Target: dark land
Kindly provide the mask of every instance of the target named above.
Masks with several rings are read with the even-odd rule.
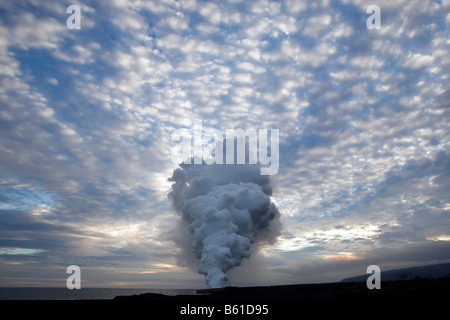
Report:
[[[198,290],[197,295],[186,295],[170,296],[152,293],[129,296],[119,296],[111,300],[39,301],[2,301],[3,310],[13,311],[16,316],[40,315],[52,319],[68,315],[76,317],[95,319],[142,317],[150,319],[248,319],[272,319],[335,318],[340,315],[350,318],[360,318],[370,316],[387,318],[426,315],[426,319],[434,319],[448,313],[450,302],[450,276],[430,279],[418,278],[407,280],[381,281],[381,289],[368,289],[365,282],[346,282],[288,285],[249,287],[228,287],[217,289]],[[213,315],[205,314],[205,308],[214,309]],[[183,314],[189,310],[195,309],[197,313]],[[233,313],[225,313],[226,308],[236,311]],[[266,314],[256,312],[264,310]]]
[[[211,317],[225,319],[251,316],[268,319],[273,319],[285,314],[293,314],[306,311],[318,312],[319,315],[329,315],[337,312],[347,314],[356,314],[358,310],[364,309],[373,316],[388,309],[391,316],[393,311],[402,315],[425,311],[430,314],[439,310],[443,311],[447,310],[450,303],[450,276],[431,279],[416,278],[409,280],[381,281],[381,289],[368,289],[365,282],[346,282],[307,284],[256,287],[228,287],[217,289],[197,290],[198,295],[182,296],[167,296],[151,293],[132,296],[119,296],[113,300],[119,302],[124,301],[142,303],[148,306],[156,306],[162,310],[170,310],[170,315],[176,318],[184,318],[180,314],[183,307],[212,306],[217,310],[222,310],[221,314],[217,312]],[[265,315],[246,315],[240,314],[241,307],[245,309],[247,305],[258,306],[267,305],[269,317]],[[225,305],[237,306],[238,315],[225,315],[223,311]]]
[[[172,296],[150,293],[128,296],[118,296],[111,300],[94,300],[58,301],[55,305],[54,301],[3,301],[0,305],[5,310],[10,309],[17,315],[23,313],[26,317],[30,312],[60,319],[62,315],[68,315],[102,319],[122,317],[142,316],[152,319],[164,318],[169,319],[245,319],[249,318],[268,319],[291,319],[335,317],[342,314],[345,318],[380,317],[392,318],[400,315],[402,319],[409,315],[416,317],[425,314],[427,319],[434,319],[448,313],[450,302],[450,263],[386,271],[381,273],[381,289],[368,289],[366,283],[368,274],[345,279],[340,282],[308,284],[244,287],[231,287],[197,290],[197,295],[182,295]],[[210,314],[204,314],[207,308],[215,310]],[[198,312],[193,315],[192,310]]]
[[[381,289],[368,289],[365,282],[344,282],[271,286],[249,287],[229,287],[214,289],[207,289],[197,290],[197,295],[190,295],[168,296],[160,294],[151,293],[129,296],[119,296],[113,299],[116,301],[131,300],[143,300],[159,302],[170,301],[175,302],[184,301],[194,303],[222,301],[226,303],[234,302],[247,303],[278,302],[306,303],[311,302],[378,302],[389,303],[394,301],[399,302],[407,302],[431,300],[437,301],[446,300],[450,305],[450,276],[432,279],[423,279],[419,278],[408,280],[385,281],[381,282]]]

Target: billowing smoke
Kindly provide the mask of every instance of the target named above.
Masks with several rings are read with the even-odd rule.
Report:
[[[193,235],[193,250],[197,259],[200,259],[199,273],[204,274],[209,287],[223,287],[228,283],[227,271],[241,264],[242,258],[250,258],[250,248],[253,242],[272,241],[276,232],[271,232],[269,226],[271,221],[278,217],[279,213],[277,208],[271,201],[272,187],[269,177],[260,175],[260,167],[255,165],[197,165],[181,164],[179,169],[175,170],[169,180],[174,182],[169,197],[173,202],[174,207],[181,215],[189,230]]]

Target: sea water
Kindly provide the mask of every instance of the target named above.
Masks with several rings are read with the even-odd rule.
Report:
[[[112,299],[117,296],[129,296],[147,293],[155,293],[167,295],[195,295],[197,290],[191,289],[144,289],[122,288],[86,288],[70,290],[66,288],[37,288],[11,287],[9,288],[0,288],[0,300],[73,300],[96,299]]]

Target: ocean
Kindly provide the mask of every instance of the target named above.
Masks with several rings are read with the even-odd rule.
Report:
[[[0,300],[73,300],[96,299],[112,299],[117,296],[128,296],[146,293],[158,293],[166,295],[195,295],[196,291],[193,289],[143,289],[121,288],[83,288],[70,290],[66,288],[32,288],[14,287],[6,288],[0,288]]]

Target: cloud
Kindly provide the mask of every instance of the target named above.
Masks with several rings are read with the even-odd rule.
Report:
[[[250,258],[251,252],[251,244],[256,243],[273,242],[277,235],[279,225],[271,220],[278,220],[279,216],[278,210],[269,197],[272,193],[271,180],[266,176],[261,176],[257,165],[241,165],[237,166],[221,165],[205,165],[199,166],[193,165],[180,165],[174,172],[170,179],[173,183],[169,196],[173,203],[174,208],[179,212],[185,225],[193,236],[186,235],[185,240],[192,241],[192,248],[184,252],[193,252],[200,261],[199,272],[205,275],[206,282],[209,287],[222,287],[226,285],[228,279],[227,272],[242,263],[243,258]]]
[[[450,244],[446,241],[431,242],[431,241],[417,245],[408,245],[404,247],[397,247],[387,248],[365,252],[341,252],[333,257],[329,257],[325,256],[325,258],[311,257],[303,262],[290,261],[289,267],[281,267],[275,269],[280,282],[290,283],[294,281],[301,282],[315,282],[324,281],[334,282],[339,281],[346,277],[353,276],[366,273],[367,266],[374,264],[379,265],[382,270],[389,270],[413,265],[414,266],[448,262],[449,258],[447,252]]]

